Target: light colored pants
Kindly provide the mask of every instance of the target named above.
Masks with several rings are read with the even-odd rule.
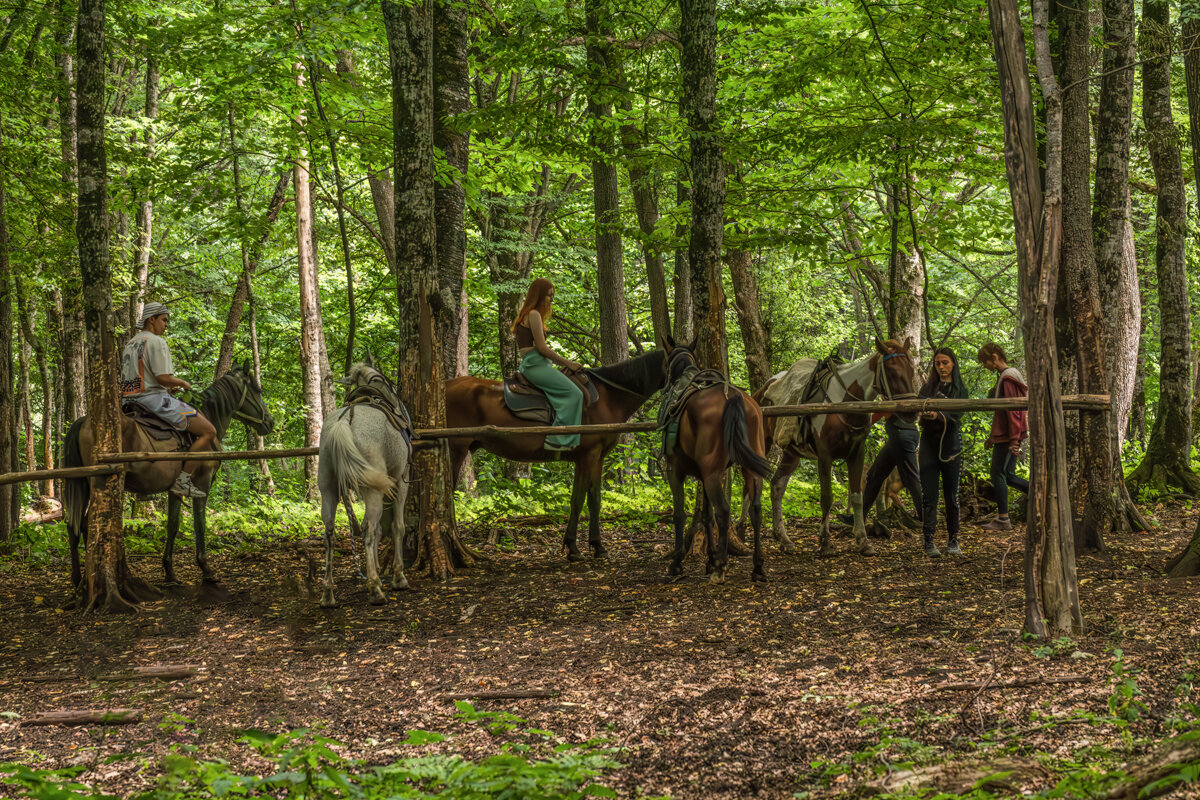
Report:
[[[529,381],[545,392],[555,412],[554,425],[579,425],[582,419],[583,395],[579,387],[561,372],[544,356],[536,350],[532,350],[523,356],[519,370]],[[570,449],[579,445],[580,437],[579,433],[547,435],[545,445],[547,449]]]

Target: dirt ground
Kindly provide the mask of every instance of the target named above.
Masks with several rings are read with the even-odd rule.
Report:
[[[370,607],[348,550],[336,562],[339,608],[323,612],[308,557],[291,544],[278,551],[213,557],[232,599],[204,605],[186,588],[132,616],[99,618],[65,610],[67,568],[0,574],[0,710],[27,717],[52,709],[134,707],[146,712],[141,724],[106,728],[22,727],[17,719],[0,717],[0,759],[90,767],[81,778],[116,793],[150,785],[155,758],[104,763],[112,753],[164,754],[176,742],[198,743],[202,753],[238,759],[237,733],[246,727],[278,731],[324,723],[326,734],[348,744],[348,753],[381,762],[412,752],[397,745],[411,728],[449,732],[459,753],[494,753],[498,744],[478,727],[455,721],[451,695],[484,690],[547,688],[561,693],[548,699],[479,701],[480,709],[507,710],[572,741],[607,735],[622,747],[626,768],[603,780],[624,796],[747,797],[836,796],[872,780],[907,747],[909,757],[970,756],[986,741],[1020,745],[1005,758],[1025,759],[1038,750],[1066,760],[1090,745],[1120,745],[1116,727],[1075,723],[1045,728],[1046,715],[1065,716],[1078,709],[1105,715],[1114,689],[1112,648],[1120,647],[1147,710],[1130,729],[1135,737],[1163,734],[1196,665],[1200,619],[1195,580],[1167,580],[1161,565],[1188,540],[1197,516],[1184,508],[1157,508],[1158,532],[1111,537],[1107,553],[1079,557],[1082,602],[1089,633],[1041,651],[1017,635],[1023,619],[1022,528],[1000,535],[965,526],[962,558],[926,559],[915,535],[884,542],[871,560],[850,554],[850,540],[837,539],[842,555],[818,559],[815,520],[793,520],[790,527],[802,552],[787,557],[768,547],[768,584],[751,584],[749,559],[735,559],[725,585],[710,585],[695,558],[679,583],[665,581],[668,525],[632,530],[605,525],[611,558],[569,565],[558,551],[559,528],[512,530],[518,552],[499,554],[486,566],[439,585],[411,571],[412,588],[382,607]],[[198,676],[171,682],[105,682],[94,678],[136,665],[197,663]],[[1016,788],[1045,788],[1053,778],[1030,757]],[[198,580],[187,545],[177,555],[182,581]],[[162,571],[156,558],[133,561],[140,574],[159,581]],[[191,721],[161,730],[172,714]],[[473,529],[467,540],[481,543],[487,532]]]

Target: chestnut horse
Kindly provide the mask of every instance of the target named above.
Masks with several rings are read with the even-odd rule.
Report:
[[[675,547],[668,575],[680,576],[686,549],[684,527],[687,514],[684,487],[685,478],[694,477],[701,482],[705,499],[702,515],[707,547],[706,572],[714,584],[724,582],[727,567],[730,517],[730,503],[724,489],[730,464],[737,464],[742,470],[744,482],[743,508],[748,508],[754,534],[752,581],[765,581],[761,543],[761,483],[772,472],[767,460],[763,419],[758,403],[745,391],[724,381],[695,391],[685,398],[679,417],[678,438],[670,453],[664,454],[666,476],[672,491]],[[690,347],[676,346],[667,340],[669,381],[673,382],[697,363]],[[719,541],[714,541],[711,509],[715,514]]]
[[[563,543],[569,560],[576,561],[582,558],[577,546],[577,533],[583,502],[586,497],[590,509],[589,543],[596,558],[607,555],[599,534],[603,459],[619,441],[620,433],[582,434],[580,445],[562,453],[543,449],[545,434],[499,436],[484,434],[468,437],[450,438],[449,443],[454,485],[458,483],[466,455],[480,447],[503,458],[522,462],[569,461],[575,464],[570,515]],[[662,388],[665,380],[666,353],[660,349],[614,365],[585,370],[593,379],[598,392],[598,400],[583,411],[583,425],[626,422],[648,399]],[[463,375],[445,383],[447,426],[453,428],[492,425],[508,428],[528,427],[542,424],[515,417],[505,405],[501,381]]]
[[[830,556],[836,553],[830,542],[830,514],[832,503],[832,464],[835,459],[844,460],[849,470],[849,485],[855,544],[862,555],[874,555],[876,549],[867,539],[863,514],[864,452],[871,421],[870,414],[831,413],[812,417],[812,426],[800,442],[789,436],[782,442],[779,434],[785,418],[769,417],[766,426],[767,443],[779,443],[784,453],[770,482],[773,535],[784,552],[795,552],[795,547],[782,527],[782,501],[788,481],[801,459],[816,460],[820,477],[822,516],[819,544],[821,556]],[[753,398],[762,406],[822,402],[869,400],[881,395],[886,399],[913,397],[914,365],[910,355],[911,341],[903,343],[890,339],[876,342],[876,352],[854,362],[835,366],[827,384],[814,386],[806,393],[794,383],[785,391],[778,391],[774,378],[756,392]],[[805,362],[816,363],[810,359],[795,363],[788,374],[807,367]]]

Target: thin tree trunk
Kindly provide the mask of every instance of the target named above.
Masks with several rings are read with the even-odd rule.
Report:
[[[130,299],[130,326],[133,331],[137,329],[145,300],[152,244],[153,222],[153,204],[148,186],[142,188],[146,195],[138,206],[135,224],[137,231],[134,244],[133,273],[134,279],[134,289]],[[157,119],[159,107],[159,75],[157,59],[149,57],[146,64],[145,103],[144,116],[151,120]],[[146,131],[145,156],[148,162],[153,160],[155,155],[155,135],[152,127]]]
[[[37,470],[36,441],[33,428],[30,371],[30,364],[32,353],[31,342],[25,331],[25,325],[19,321],[16,327],[19,340],[18,359],[18,390],[20,401],[20,420],[24,435],[25,462],[28,470]],[[23,296],[23,287],[19,273],[14,274],[18,316],[20,321],[26,317],[28,300]]]
[[[1029,401],[1031,457],[1031,483],[1025,549],[1026,632],[1039,637],[1070,633],[1082,628],[1066,475],[1064,429],[1054,339],[1053,315],[1061,238],[1062,119],[1059,91],[1050,62],[1047,0],[1034,0],[1034,30],[1037,71],[1046,108],[1045,195],[1041,177],[1025,40],[1016,0],[989,0],[993,42],[999,71],[1006,142],[1005,157],[1014,214]]]
[[[690,143],[692,184],[692,218],[688,253],[695,321],[699,332],[698,359],[702,365],[728,372],[724,317],[725,301],[722,282],[721,263],[724,220],[724,169],[716,104],[717,84],[716,61],[717,13],[715,0],[680,0],[681,19],[680,30],[684,94],[683,103]]]
[[[587,32],[588,90],[587,108],[591,128],[590,143],[593,154],[592,167],[597,263],[597,293],[602,364],[614,364],[629,358],[628,327],[625,299],[619,189],[615,159],[611,95],[618,73],[614,50],[603,39],[610,32],[603,0],[585,0],[585,24]]]
[[[112,452],[120,449],[119,414],[116,388],[117,356],[113,333],[114,310],[112,302],[107,223],[107,171],[104,136],[105,122],[105,0],[80,0],[78,36],[79,73],[78,112],[78,157],[80,180],[77,232],[87,331],[89,378],[89,416],[97,451]],[[87,607],[103,611],[127,610],[157,592],[131,574],[125,555],[123,532],[123,475],[114,474],[92,479],[88,515],[85,583]]]
[[[54,464],[53,451],[53,405],[54,385],[48,368],[45,349],[34,324],[35,305],[27,294],[26,289],[19,273],[16,273],[16,287],[19,306],[19,322],[24,338],[32,346],[42,387],[42,413],[41,446],[44,469],[52,469]],[[40,482],[39,492],[42,496],[54,497],[53,481],[48,479]],[[48,236],[48,231],[43,220],[39,226],[44,236]]]
[[[319,336],[321,324],[318,273],[312,235],[313,215],[309,169],[303,130],[305,120],[302,114],[297,117],[300,147],[300,154],[293,169],[295,196],[301,326],[300,346],[305,410],[305,447],[318,447],[324,412],[322,389],[321,349]],[[306,496],[310,499],[317,498],[317,456],[305,458],[305,476]],[[303,86],[303,65],[297,65],[296,84]]]
[[[262,386],[260,349],[256,321],[256,303],[252,288],[248,285],[247,297],[248,307],[247,313],[252,355],[253,372],[255,380]],[[275,488],[268,459],[264,459],[258,462],[258,467],[261,477],[262,490],[269,496],[275,496]],[[260,450],[265,448],[265,440],[262,435],[254,434],[255,447]],[[248,437],[251,429],[247,426]]]
[[[645,163],[644,144],[644,135],[633,123],[625,123],[620,129],[623,154],[627,164],[628,175],[641,236],[640,242],[645,263],[654,337],[656,343],[664,342],[671,331],[662,249],[655,240],[656,229],[660,218],[657,189],[654,182],[654,176]],[[627,119],[633,113],[632,103],[626,98],[621,105]]]
[[[735,304],[744,346],[750,387],[761,387],[772,374],[769,352],[769,338],[761,320],[759,294],[750,252],[742,249],[731,249],[726,251],[726,260],[729,266],[732,285],[734,290]]]
[[[76,5],[68,0],[59,0],[55,54],[62,185],[67,193],[65,205],[70,218],[62,220],[64,226],[73,224],[76,215],[77,169],[76,159],[77,139],[77,115],[74,64],[71,47],[76,27]],[[79,275],[74,268],[66,268],[61,290],[62,369],[64,415],[72,421],[84,415],[87,389],[84,351],[83,310]]]
[[[14,401],[12,323],[11,268],[10,264],[6,185],[7,174],[3,166],[8,160],[0,157],[0,472],[17,472],[17,429],[13,419],[17,410]],[[0,544],[8,542],[19,521],[19,486],[9,485],[0,488]],[[0,154],[3,154],[4,142],[3,123],[0,119]]]
[[[676,225],[675,234],[677,243],[674,253],[674,339],[680,343],[691,342],[694,328],[693,322],[694,310],[691,282],[691,274],[688,259],[689,225],[682,220]],[[676,181],[676,198],[677,208],[690,202],[690,191],[684,179],[685,175],[681,169]]]
[[[367,175],[374,207],[379,224],[379,230],[385,257],[389,269],[394,273],[397,269],[396,262],[396,249],[394,225],[394,206],[393,193],[394,189],[387,168]]]
[[[443,371],[438,316],[447,311],[439,297],[435,220],[433,117],[433,61],[431,0],[404,6],[385,0],[381,4],[389,46],[393,101],[395,233],[401,357],[399,384],[408,392],[407,402],[417,425],[444,425],[446,417],[442,379]],[[448,446],[420,450],[415,456],[414,480],[420,487],[419,563],[425,563],[432,578],[442,581],[475,560],[458,538],[453,515]]]
[[[460,347],[464,347],[466,313],[464,283],[466,271],[465,184],[469,163],[469,134],[456,128],[455,121],[471,109],[470,88],[468,19],[466,4],[442,0],[433,4],[433,145],[441,152],[452,169],[452,181],[435,184],[435,200],[437,265],[443,309],[437,316],[439,338],[441,345],[443,378],[450,379],[457,374]]]
[[[888,184],[888,203],[891,233],[888,291],[888,336],[902,342],[911,337],[915,354],[919,354],[921,349],[924,314],[924,290],[925,278],[924,265],[916,243],[911,204],[911,188],[912,176],[902,170],[903,186],[897,183]]]
[[[1171,33],[1168,4],[1164,1],[1144,0],[1141,31],[1143,107],[1146,136],[1157,186],[1155,259],[1160,313],[1160,400],[1147,451],[1141,463],[1127,479],[1132,493],[1146,486],[1161,492],[1172,486],[1191,494],[1200,493],[1200,477],[1190,468],[1191,438],[1191,361],[1190,316],[1185,255],[1186,199],[1178,134],[1171,111],[1170,72]]]

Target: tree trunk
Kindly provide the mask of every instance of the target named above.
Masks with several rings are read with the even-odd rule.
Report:
[[[112,302],[107,223],[107,171],[104,136],[105,124],[105,0],[80,0],[78,33],[79,79],[78,106],[78,156],[80,183],[77,232],[88,346],[90,419],[97,451],[114,452],[121,449],[118,401],[115,378],[118,367],[113,331],[114,311]],[[85,583],[87,607],[102,611],[127,610],[157,592],[131,574],[125,555],[123,532],[123,475],[118,473],[92,479],[88,516]]]
[[[692,187],[692,217],[688,253],[695,321],[699,335],[697,358],[703,366],[719,369],[728,374],[724,316],[725,299],[723,290],[721,264],[724,220],[724,169],[716,104],[717,75],[716,66],[717,14],[715,0],[680,0],[684,115],[687,121],[690,144]]]
[[[15,413],[13,371],[11,271],[10,262],[6,186],[7,171],[3,166],[8,159],[0,159],[0,472],[17,472],[17,428],[13,421]],[[0,544],[8,542],[19,521],[19,487],[14,485],[0,487]],[[0,120],[0,154],[4,146],[3,124]]]
[[[387,168],[368,174],[368,181],[379,226],[380,238],[387,265],[392,272],[396,273],[396,249],[394,225],[394,204],[393,195],[394,189]]]
[[[255,380],[262,386],[260,349],[256,321],[256,305],[252,287],[248,284],[247,290],[248,312],[248,323],[252,355],[253,372]],[[264,459],[258,462],[258,467],[261,477],[261,489],[269,496],[275,496],[275,487],[271,473],[269,460]],[[265,449],[265,441],[262,435],[254,434],[255,449]],[[251,434],[251,429],[247,425],[248,439]]]
[[[77,171],[76,157],[77,139],[77,115],[74,66],[71,47],[76,25],[75,3],[59,0],[55,58],[58,82],[56,86],[59,123],[62,186],[68,194],[65,205],[71,218],[62,220],[64,226],[73,224],[76,213]],[[63,400],[65,417],[71,422],[84,415],[87,389],[85,375],[82,291],[77,271],[73,268],[66,268],[61,288],[61,322]]]
[[[690,268],[688,262],[689,225],[681,219],[675,230],[676,242],[674,264],[675,268],[674,283],[674,339],[680,343],[686,343],[692,341],[694,308],[692,293]],[[676,203],[679,208],[690,202],[690,191],[684,179],[686,174],[681,170],[676,181]]]
[[[597,293],[602,364],[611,365],[629,357],[628,327],[624,287],[619,185],[616,168],[611,99],[612,87],[616,85],[619,66],[615,63],[616,53],[603,40],[610,30],[602,0],[585,0],[585,25],[587,32],[588,91],[587,108],[591,127],[590,136],[594,197],[595,237],[597,253]]]
[[[42,415],[41,446],[44,469],[52,469],[54,464],[53,451],[53,402],[54,388],[47,362],[44,344],[39,337],[40,331],[35,331],[34,318],[34,304],[29,296],[19,273],[17,273],[15,286],[19,305],[19,323],[26,341],[32,346],[42,387]],[[53,480],[47,479],[39,483],[39,494],[46,497],[54,497]],[[44,222],[40,226],[44,236],[48,236]]]
[[[1133,493],[1146,486],[1161,492],[1172,486],[1190,494],[1200,493],[1200,478],[1191,468],[1191,362],[1190,317],[1185,256],[1186,200],[1178,133],[1171,113],[1170,70],[1171,35],[1168,4],[1164,1],[1144,0],[1141,36],[1142,59],[1143,119],[1157,186],[1155,259],[1160,313],[1160,400],[1146,455],[1127,481]]]
[[[1034,0],[1034,32],[1038,74],[1046,107],[1045,195],[1039,165],[1036,129],[1025,42],[1016,0],[989,0],[992,35],[1000,81],[1006,143],[1004,158],[1013,202],[1029,401],[1028,415],[1031,447],[1031,483],[1025,549],[1026,632],[1039,637],[1071,633],[1082,628],[1065,462],[1065,437],[1055,349],[1053,313],[1061,238],[1062,121],[1059,91],[1050,61],[1047,0]]]
[[[153,201],[150,195],[150,186],[141,187],[145,195],[138,207],[135,224],[137,230],[134,242],[133,273],[134,287],[129,306],[130,326],[132,330],[137,330],[145,300],[152,243],[153,223]],[[159,74],[157,60],[150,56],[146,63],[145,103],[144,116],[151,120],[157,119],[159,107]],[[147,161],[152,161],[155,155],[155,136],[152,128],[146,131],[145,154]]]
[[[726,260],[729,266],[731,279],[735,295],[735,305],[744,346],[750,387],[761,387],[772,374],[769,352],[769,338],[761,320],[759,294],[750,252],[742,249],[731,249],[726,251]]]
[[[896,183],[888,185],[888,200],[891,234],[888,283],[888,336],[902,343],[911,337],[914,352],[919,356],[923,337],[925,272],[912,224],[911,193],[912,176],[904,170],[902,174],[904,185]]]
[[[1104,353],[1103,328],[1091,216],[1090,172],[1091,168],[1089,104],[1090,27],[1087,0],[1077,4],[1065,3],[1058,6],[1059,31],[1062,41],[1061,84],[1068,87],[1063,96],[1063,145],[1062,162],[1063,208],[1062,282],[1059,289],[1068,302],[1074,338],[1077,392],[1088,394],[1104,394],[1109,388]],[[1109,414],[1082,414],[1078,416],[1080,451],[1080,478],[1085,490],[1082,514],[1083,523],[1077,544],[1088,549],[1103,550],[1105,536],[1114,529],[1117,506],[1113,472],[1112,436]]]
[[[654,238],[660,217],[657,189],[654,182],[654,176],[646,163],[647,157],[643,152],[645,135],[629,122],[620,127],[623,154],[626,161],[635,210],[641,234],[640,240],[646,269],[654,339],[656,343],[664,342],[671,331],[662,249]],[[632,103],[626,98],[621,105],[627,119],[633,113]]]
[[[1109,418],[1111,468],[1115,502],[1113,526],[1118,530],[1143,529],[1146,524],[1126,489],[1121,453],[1128,429],[1136,371],[1141,322],[1141,302],[1130,209],[1128,177],[1134,77],[1135,41],[1133,0],[1104,0],[1104,51],[1096,136],[1097,150],[1093,215],[1092,219],[1100,306],[1104,310],[1102,318],[1105,366],[1112,409]]]
[[[305,121],[302,113],[297,117],[299,155],[292,172],[295,196],[301,326],[300,346],[305,410],[305,447],[315,447],[319,445],[324,412],[322,377],[321,317],[317,263],[313,241],[313,211],[308,160],[303,129]],[[305,475],[306,497],[316,499],[318,495],[317,480],[317,456],[310,456],[305,458]],[[297,85],[304,85],[304,67],[297,64]]]
[[[439,340],[441,345],[443,379],[456,377],[461,339],[465,337],[465,294],[463,288],[466,269],[465,196],[464,184],[469,164],[469,134],[455,129],[455,121],[471,109],[467,5],[455,2],[435,2],[433,6],[433,66],[434,84],[433,107],[433,142],[454,171],[452,181],[435,185],[435,203],[438,275],[443,308],[437,315]]]
[[[20,421],[24,436],[25,463],[30,471],[37,469],[36,440],[33,429],[30,372],[30,365],[32,354],[32,344],[25,332],[25,326],[19,323],[16,327],[19,340],[18,357],[18,393],[20,401]],[[23,288],[19,274],[15,274],[15,293],[17,297],[17,310],[19,318],[25,318],[27,301],[22,295]]]
[[[381,3],[389,46],[393,101],[395,239],[396,243],[401,359],[399,385],[408,392],[407,403],[418,426],[444,426],[446,417],[438,315],[450,313],[441,300],[436,255],[433,123],[433,76],[431,0],[403,6],[386,0]],[[424,562],[434,580],[443,580],[475,561],[472,553],[459,541],[454,521],[448,445],[416,452],[414,480],[420,488],[419,564]]]

